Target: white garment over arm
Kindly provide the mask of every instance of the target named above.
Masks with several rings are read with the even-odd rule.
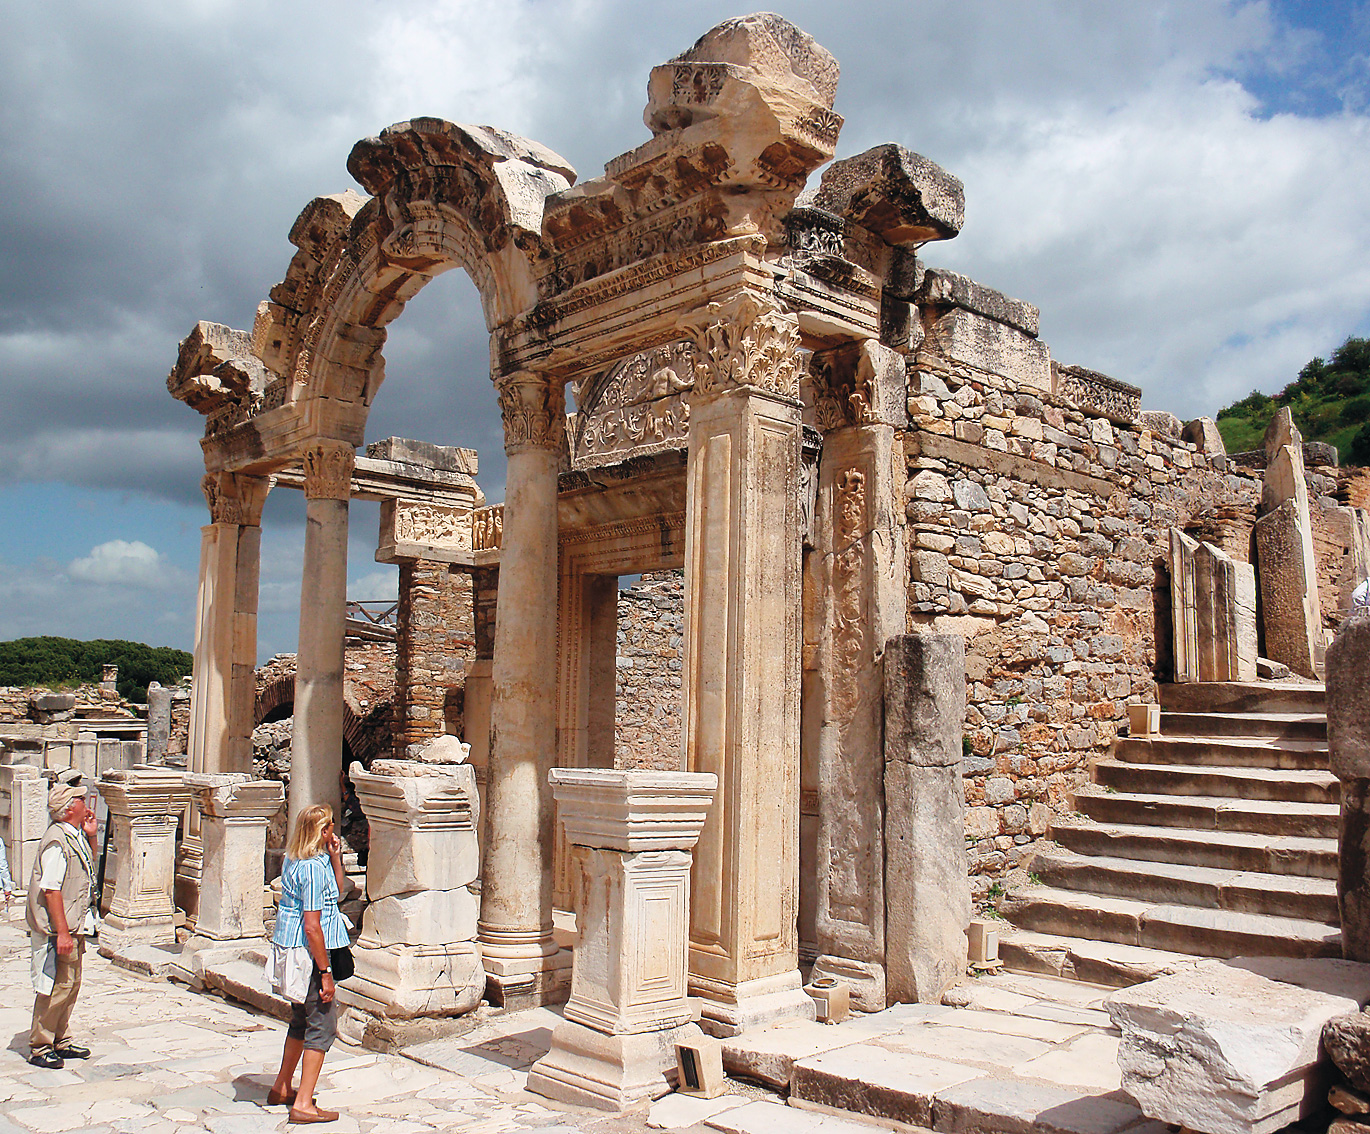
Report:
[[[40,859],[40,873],[39,888],[46,891],[60,891],[67,871],[67,860],[63,848],[59,845],[54,844],[45,849]]]

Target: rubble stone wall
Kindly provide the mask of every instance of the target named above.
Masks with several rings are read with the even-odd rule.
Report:
[[[1087,778],[1089,758],[1104,755],[1125,720],[1128,701],[1155,702],[1158,667],[1155,627],[1168,619],[1168,530],[1213,509],[1240,517],[1255,514],[1261,485],[1247,470],[1220,470],[1187,443],[1140,426],[1115,424],[1040,390],[1016,391],[1000,376],[922,353],[910,364],[910,430],[905,439],[910,628],[956,629],[966,637],[968,699],[962,771],[967,805],[966,830],[973,873],[994,873],[1018,864],[1031,842],[1045,833],[1051,812],[1069,810],[1070,792]],[[1249,542],[1238,526],[1229,539]]]
[[[619,593],[615,737],[615,767],[633,769],[680,770],[681,753],[682,656],[684,624],[684,579],[681,571],[645,572],[637,583]]]
[[[446,564],[422,560],[401,563],[400,576],[394,719],[395,758],[404,758],[409,745],[421,745],[443,732],[461,736],[464,730],[462,707],[465,677],[469,661],[475,657],[475,621],[472,583],[469,574],[451,572]]]

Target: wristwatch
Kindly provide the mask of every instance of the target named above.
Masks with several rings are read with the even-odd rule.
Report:
[[[319,970],[321,974],[331,974],[331,967],[323,968]]]

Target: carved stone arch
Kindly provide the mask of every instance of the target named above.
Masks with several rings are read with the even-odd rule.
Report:
[[[293,673],[270,681],[258,691],[255,702],[253,718],[254,727],[261,724],[273,713],[284,705],[293,706],[295,690],[295,678]]]
[[[326,397],[351,408],[342,415],[356,429],[384,377],[382,351],[387,326],[433,277],[458,266],[468,272],[480,296],[487,328],[492,330],[537,301],[532,266],[541,254],[542,206],[547,196],[568,188],[575,175],[569,164],[541,145],[489,127],[463,126],[436,119],[417,119],[395,125],[353,147],[347,168],[373,196],[347,194],[311,201],[292,229],[291,237],[299,249],[285,278],[260,310],[252,342],[270,368],[290,382],[289,401],[307,403]]]

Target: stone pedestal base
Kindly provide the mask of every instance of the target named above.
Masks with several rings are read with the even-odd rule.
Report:
[[[702,1037],[698,1025],[688,1024],[667,1030],[625,1035],[608,1035],[568,1020],[554,1028],[551,1050],[529,1070],[528,1090],[562,1102],[620,1112],[646,1100],[656,1100],[674,1089],[676,1078],[675,1043]]]
[[[699,1025],[709,1034],[721,1038],[735,1036],[746,1030],[765,1026],[783,1019],[816,1020],[816,1011],[812,999],[804,992],[800,973],[796,970],[734,985],[712,985],[692,976],[690,984],[691,994],[702,997],[702,1018]]]
[[[131,945],[175,945],[176,939],[174,916],[125,918],[111,912],[102,918],[100,925],[98,952],[106,957]]]
[[[486,957],[485,968],[487,975],[486,995],[491,1004],[512,1010],[565,1002],[570,994],[573,968],[571,949],[559,949],[550,956],[533,959],[506,959]]]
[[[486,979],[478,946],[471,941],[447,945],[425,946],[395,945],[381,948],[354,945],[355,975],[339,985],[338,1002],[371,1014],[391,1018],[408,1018],[468,1012],[478,1004],[485,989]]]
[[[810,978],[831,977],[850,985],[852,1005],[862,1012],[882,1011],[887,1006],[885,970],[882,965],[852,960],[843,957],[824,954],[815,959]]]

